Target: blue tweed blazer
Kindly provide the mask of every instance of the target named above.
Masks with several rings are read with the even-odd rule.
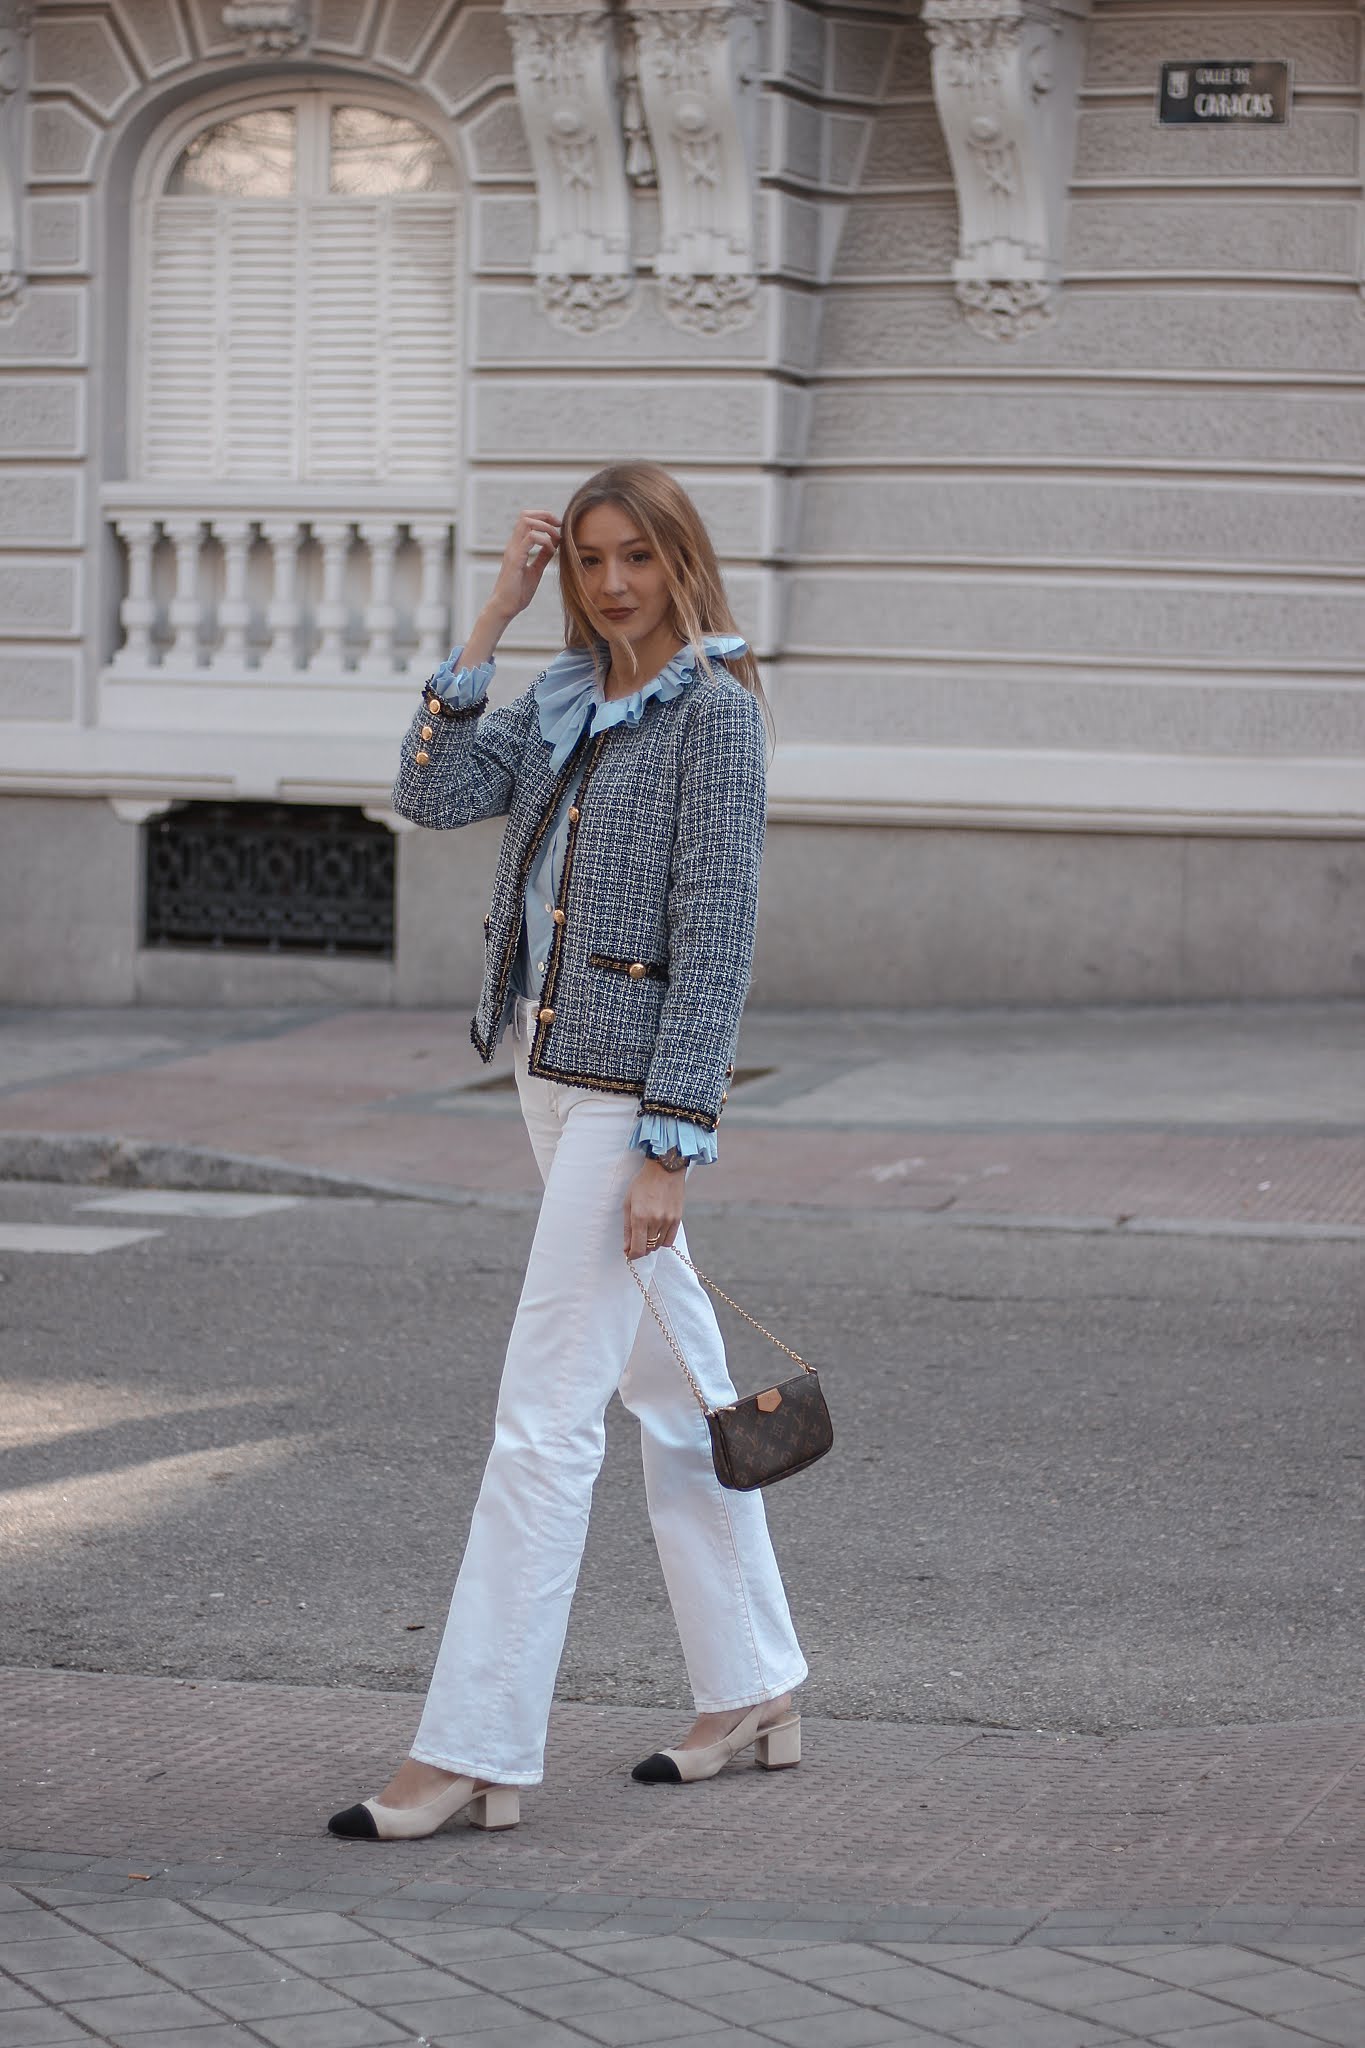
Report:
[[[717,663],[673,700],[653,700],[641,722],[584,736],[557,776],[540,730],[534,685],[504,708],[419,709],[404,740],[393,802],[400,816],[441,830],[496,816],[507,818],[485,930],[486,972],[470,1035],[484,1061],[491,1060],[503,1027],[508,987],[520,939],[528,874],[568,788],[575,789],[555,921],[528,1065],[531,1073],[568,1084],[638,1096],[643,1112],[680,1116],[714,1131],[721,1112],[750,978],[765,820],[765,729],[755,696]]]

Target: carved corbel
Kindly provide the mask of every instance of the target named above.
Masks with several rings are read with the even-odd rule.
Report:
[[[24,180],[22,135],[28,75],[28,42],[32,13],[25,0],[0,0],[0,319],[11,319],[22,303],[26,282],[22,240]]]
[[[1066,200],[1072,160],[1088,0],[924,0],[923,19],[931,46],[934,93],[956,183],[960,220],[960,253],[954,264],[956,291],[969,326],[991,340],[1016,340],[1052,318],[1061,277]]]
[[[752,92],[757,70],[755,18],[751,7],[702,1],[676,5],[673,0],[638,0],[629,8],[639,95],[651,143],[660,207],[660,243],[655,266],[665,313],[680,328],[709,334],[743,325],[753,316],[756,287],[753,247]]]
[[[253,55],[286,56],[304,48],[311,34],[307,0],[226,0],[221,9],[222,26],[231,35],[243,34]]]
[[[592,0],[577,6],[557,0],[553,10],[508,0],[504,10],[513,44],[516,89],[536,177],[539,225],[534,261],[541,305],[551,320],[570,331],[589,333],[621,324],[629,314],[634,285],[630,251],[630,208],[619,115],[615,41],[610,10]]]

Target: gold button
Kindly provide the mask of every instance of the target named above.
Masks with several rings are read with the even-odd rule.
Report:
[[[430,757],[426,749],[422,748],[417,751],[415,758],[417,765],[424,766],[428,764]]]
[[[726,1073],[727,1078],[733,1076],[735,1070],[733,1063],[727,1064]]]
[[[569,808],[568,816],[570,823],[577,823],[580,816],[580,810],[575,804]]]
[[[429,725],[424,725],[421,730],[421,736],[424,741],[429,741],[434,735],[433,728]]]
[[[555,925],[562,926],[566,920],[566,914],[562,909],[556,908],[552,914],[552,920]]]
[[[721,1104],[724,1105],[728,1100],[728,1092],[724,1091],[723,1090],[721,1098]]]
[[[439,713],[441,706],[441,701],[437,696],[432,696],[428,701],[427,707],[428,711],[434,714]]]
[[[551,1007],[542,1007],[538,1013],[538,1022],[547,1024],[553,1021],[555,1017],[555,1010]]]
[[[638,980],[644,977],[647,971],[644,963],[637,961],[630,964],[628,971],[630,977]]]

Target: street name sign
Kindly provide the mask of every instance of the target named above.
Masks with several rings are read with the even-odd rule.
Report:
[[[1202,63],[1166,62],[1161,67],[1157,112],[1159,125],[1252,125],[1283,124],[1288,120],[1290,100],[1290,68],[1287,62],[1245,62],[1219,61]]]

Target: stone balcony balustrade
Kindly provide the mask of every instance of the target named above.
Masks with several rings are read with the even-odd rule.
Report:
[[[329,722],[357,731],[391,722],[383,713],[388,689],[408,690],[441,662],[450,649],[454,489],[222,485],[193,489],[174,483],[122,483],[104,488],[102,514],[124,564],[113,646],[100,678],[100,723],[143,727],[205,723],[272,731],[306,728],[319,716],[319,689],[329,690]]]

